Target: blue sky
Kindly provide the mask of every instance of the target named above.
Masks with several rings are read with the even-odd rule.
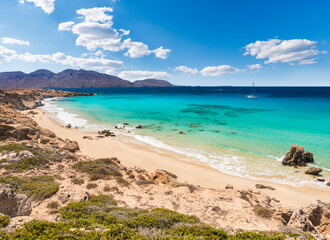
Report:
[[[57,73],[67,68],[78,69],[82,68],[116,75],[129,80],[148,78],[166,79],[175,84],[184,85],[251,85],[253,81],[260,86],[295,85],[330,86],[330,60],[329,56],[330,30],[330,1],[326,0],[313,1],[299,0],[261,0],[257,1],[235,0],[228,1],[212,0],[197,1],[179,0],[140,0],[3,0],[0,4],[0,71],[21,71],[30,72],[44,67]]]

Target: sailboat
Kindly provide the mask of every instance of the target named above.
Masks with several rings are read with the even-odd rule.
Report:
[[[250,95],[246,95],[246,97],[244,98],[251,99],[258,99],[258,97],[255,92],[254,81],[253,84],[252,93]]]

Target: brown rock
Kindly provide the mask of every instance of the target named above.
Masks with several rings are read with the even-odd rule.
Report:
[[[270,186],[268,186],[261,184],[256,184],[256,186],[255,184],[256,188],[261,189],[267,189],[272,190],[276,190],[276,189]]]
[[[316,176],[320,174],[318,173],[322,172],[322,169],[321,168],[312,167],[310,168],[309,169],[305,171],[305,174],[315,175]]]
[[[0,213],[2,213],[11,217],[22,216],[28,216],[32,213],[31,203],[27,196],[23,194],[19,194],[15,193],[15,189],[10,185],[6,184],[0,184]]]
[[[73,141],[66,139],[64,147],[63,147],[64,149],[69,151],[73,153],[80,150],[78,143],[75,141]]]
[[[283,166],[284,165],[293,166],[306,166],[306,164],[310,162],[314,162],[313,155],[313,154],[309,152],[305,152],[303,147],[296,145],[292,145],[290,150],[286,155],[282,161]]]
[[[228,184],[228,185],[225,186],[225,189],[233,189],[233,186]]]
[[[141,125],[139,125],[135,127],[138,129],[142,129],[144,127]]]

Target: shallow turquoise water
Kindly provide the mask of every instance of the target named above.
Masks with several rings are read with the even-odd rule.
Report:
[[[330,169],[330,96],[292,96],[287,93],[282,95],[280,90],[271,92],[258,89],[259,99],[245,99],[246,89],[236,92],[214,89],[201,90],[200,91],[164,90],[130,90],[126,92],[122,89],[118,92],[114,90],[97,90],[99,95],[92,97],[79,97],[59,100],[45,106],[49,109],[57,109],[57,116],[61,121],[93,130],[105,128],[113,129],[115,125],[119,125],[125,122],[130,124],[125,131],[119,129],[120,133],[144,144],[174,152],[182,153],[208,163],[219,170],[227,173],[255,178],[265,178],[273,181],[289,183],[300,185],[307,182],[319,186],[323,185],[303,174],[293,174],[293,169],[282,167],[279,161],[290,148],[291,144],[298,144],[314,154],[315,164],[325,169]],[[133,127],[140,124],[146,127],[140,130]],[[67,113],[75,113],[68,117]],[[185,134],[178,134],[181,130]]]

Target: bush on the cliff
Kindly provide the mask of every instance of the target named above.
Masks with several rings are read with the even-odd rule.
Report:
[[[50,176],[43,176],[23,177],[21,178],[17,177],[8,176],[4,177],[0,177],[0,183],[4,183],[12,185],[16,190],[17,191],[37,200],[42,200],[50,197],[54,195],[59,189],[59,183],[55,182],[54,177]]]
[[[77,171],[87,173],[91,176],[96,175],[102,178],[113,176],[116,177],[120,177],[123,175],[119,172],[120,168],[118,164],[118,160],[115,158],[105,158],[103,159],[99,159],[92,161],[81,161],[73,165],[73,168]]]
[[[8,226],[10,222],[10,218],[9,216],[0,214],[0,228],[2,228]]]
[[[262,206],[258,204],[259,205],[254,206],[253,209],[254,213],[258,216],[262,218],[266,218],[268,219],[272,217],[273,215],[273,211],[270,209],[266,207]]]
[[[85,240],[96,239],[220,239],[241,240],[245,239],[264,240],[283,240],[290,236],[290,234],[282,233],[269,233],[269,234],[249,232],[241,232],[234,235],[229,235],[224,231],[220,229],[216,229],[208,225],[201,223],[198,218],[182,214],[165,209],[143,210],[135,208],[126,208],[118,207],[116,202],[111,195],[100,195],[92,197],[89,201],[71,203],[60,209],[61,217],[62,221],[56,223],[37,221],[34,220],[25,224],[23,228],[19,228],[13,233],[8,233],[0,232],[0,239],[81,239]],[[308,237],[307,239],[313,239]]]
[[[0,141],[6,140],[8,137],[7,138],[7,133],[10,132],[10,131],[15,129],[14,127],[6,125],[0,125]]]
[[[7,170],[11,170],[17,172],[21,172],[32,169],[37,168],[43,168],[52,162],[60,162],[62,158],[64,157],[47,149],[35,148],[28,148],[26,145],[22,144],[11,144],[4,146],[0,147],[0,152],[5,150],[10,151],[20,152],[21,151],[27,151],[31,152],[34,156],[34,157],[24,159],[20,159],[18,162],[6,165],[5,168]]]

